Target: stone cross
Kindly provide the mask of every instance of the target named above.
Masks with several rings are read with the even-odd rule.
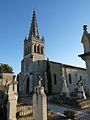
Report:
[[[47,98],[44,91],[44,87],[41,86],[42,77],[39,75],[38,77],[39,81],[39,85],[37,85],[37,87],[35,89],[33,97],[33,120],[47,120]]]
[[[13,86],[13,82],[11,82],[8,86],[8,90],[9,88],[8,93],[8,97],[7,110],[7,116],[8,120],[18,120],[16,118],[17,106],[16,108],[17,104],[17,96],[14,91]]]
[[[42,78],[39,74],[38,79],[39,77],[39,85],[41,88],[42,85],[41,80],[42,82]]]
[[[81,98],[86,99],[85,90],[84,92],[83,84],[82,80],[80,80],[77,82],[78,88],[78,97]]]

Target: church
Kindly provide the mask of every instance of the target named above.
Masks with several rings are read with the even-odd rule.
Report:
[[[41,80],[42,84],[45,88],[45,90],[47,93],[50,92],[53,94],[60,94],[64,93],[68,96],[73,93],[73,92],[77,90],[77,82],[80,80],[82,80],[84,87],[84,91],[85,89],[86,93],[88,92],[87,85],[87,73],[85,68],[78,67],[65,64],[61,63],[58,63],[53,61],[49,61],[49,59],[46,60],[45,57],[45,41],[44,37],[40,37],[38,28],[38,24],[37,22],[35,10],[33,12],[30,29],[29,33],[28,38],[25,37],[24,41],[24,45],[23,58],[21,62],[21,71],[19,75],[19,95],[28,96],[32,93],[33,93],[35,86],[37,86],[39,78],[39,76],[43,79]]]

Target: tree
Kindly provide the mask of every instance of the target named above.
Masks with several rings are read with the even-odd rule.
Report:
[[[52,94],[52,80],[50,68],[50,62],[48,58],[47,59],[46,67],[47,73],[47,77],[48,89],[48,93],[49,95]]]
[[[0,67],[0,73],[12,73],[13,72],[13,68],[7,64],[1,64]]]

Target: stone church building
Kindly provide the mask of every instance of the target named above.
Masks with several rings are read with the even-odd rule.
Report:
[[[24,53],[23,58],[21,62],[21,71],[19,75],[19,94],[22,95],[29,95],[34,91],[34,87],[38,84],[38,76],[40,75],[42,78],[42,84],[45,88],[45,89],[48,93],[48,88],[47,71],[47,61],[45,58],[45,41],[44,37],[40,37],[38,29],[37,19],[36,18],[36,14],[34,10],[33,13],[32,18],[31,25],[28,37],[24,39]],[[84,68],[68,65],[62,63],[58,63],[53,61],[50,61],[50,71],[51,77],[52,93],[55,94],[60,94],[66,91],[63,91],[63,87],[67,86],[66,87],[69,92],[70,93],[74,92],[77,88],[77,84],[78,80],[82,80],[83,82],[85,91],[87,92],[87,76],[86,69]]]

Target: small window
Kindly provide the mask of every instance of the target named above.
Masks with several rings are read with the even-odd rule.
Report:
[[[80,76],[80,80],[82,80],[82,76]]]
[[[41,47],[41,54],[43,54],[43,47]]]
[[[55,73],[54,75],[54,85],[58,84],[57,83],[57,78]]]
[[[36,45],[34,45],[34,53],[36,53]]]
[[[75,79],[77,82],[77,74],[75,74]]]
[[[40,48],[38,44],[37,49],[37,53],[40,53]]]
[[[72,84],[71,75],[70,73],[69,76],[69,83]]]

